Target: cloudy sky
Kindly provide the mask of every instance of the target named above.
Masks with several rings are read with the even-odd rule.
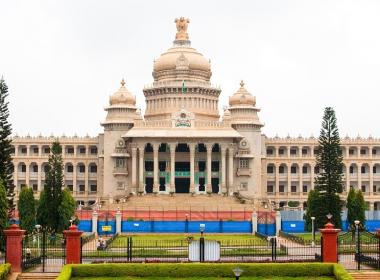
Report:
[[[228,97],[238,89],[240,80],[244,80],[249,91],[256,96],[258,106],[262,109],[260,116],[265,125],[263,132],[269,136],[278,136],[318,135],[324,106],[332,106],[336,109],[341,136],[380,136],[380,120],[380,1],[321,0],[199,1],[132,1],[120,0],[12,1],[0,0],[0,72],[4,77],[10,89],[10,107],[14,133],[21,135],[31,134],[56,135],[95,135],[103,130],[99,123],[106,117],[103,109],[108,103],[109,96],[118,89],[121,78],[125,76],[128,89],[137,96],[138,105],[144,108],[143,86],[152,82],[152,61],[172,45],[175,34],[174,18],[182,16],[190,18],[189,33],[193,46],[211,60],[213,73],[212,83],[221,86],[220,109],[227,104]]]

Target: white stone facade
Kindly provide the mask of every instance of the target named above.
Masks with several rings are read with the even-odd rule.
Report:
[[[102,124],[104,132],[96,137],[58,137],[62,145],[65,168],[65,184],[73,190],[74,197],[83,204],[119,200],[129,195],[187,193],[194,195],[217,193],[221,195],[232,195],[236,193],[252,198],[263,205],[273,204],[284,206],[290,201],[298,201],[302,207],[307,198],[307,192],[314,187],[315,165],[314,151],[318,144],[316,138],[268,138],[260,132],[263,125],[259,120],[255,97],[247,91],[242,81],[237,92],[229,98],[229,105],[220,117],[218,107],[221,89],[210,84],[211,68],[209,61],[192,47],[186,33],[188,21],[182,18],[176,21],[178,31],[173,46],[154,61],[153,84],[143,89],[147,107],[143,117],[136,105],[135,96],[128,91],[123,80],[120,89],[110,97],[106,119]],[[362,189],[371,208],[380,209],[380,139],[346,139],[342,140],[345,169],[346,191],[350,186]],[[13,158],[16,192],[26,185],[32,187],[37,194],[44,188],[44,167],[47,163],[50,145],[56,137],[16,137],[12,138],[15,150]]]

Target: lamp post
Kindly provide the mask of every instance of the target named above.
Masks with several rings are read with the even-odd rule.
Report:
[[[40,246],[39,241],[40,237],[39,239],[39,234],[41,227],[41,225],[40,224],[36,224],[35,227],[37,231],[38,235],[37,233],[37,250],[39,253],[39,244]]]
[[[200,224],[200,235],[201,233],[200,242],[200,262],[204,262],[205,258],[205,245],[204,238],[203,234],[205,229],[205,224]]]
[[[312,225],[312,245],[314,248],[315,244],[315,223],[314,225],[315,221],[315,217],[313,216],[311,217]]]
[[[360,253],[360,238],[359,227],[360,221],[358,220],[356,220],[354,221],[356,233],[356,252],[357,266],[357,270],[360,270],[360,264],[361,260]]]
[[[235,269],[234,267],[233,272],[235,276],[235,279],[238,280],[239,280],[240,277],[243,272],[243,270],[238,267],[236,268]]]

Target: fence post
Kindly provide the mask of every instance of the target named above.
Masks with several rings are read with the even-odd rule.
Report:
[[[118,210],[115,215],[116,219],[116,234],[120,234],[121,232],[122,216],[122,212],[121,214],[120,210]]]
[[[321,246],[322,246],[321,250],[322,254],[322,261],[324,262],[333,263],[337,263],[338,261],[338,248],[337,239],[338,233],[342,230],[334,228],[334,226],[331,222],[327,222],[322,230],[321,228],[320,231],[322,235],[322,242]]]
[[[97,234],[98,220],[98,213],[95,211],[93,211],[92,214],[92,233],[93,233]]]
[[[21,272],[22,270],[22,242],[25,231],[26,230],[21,230],[17,224],[12,224],[8,229],[4,230],[4,234],[6,237],[6,261],[11,264],[12,270],[14,272]]]
[[[78,230],[76,225],[71,225],[68,230],[64,230],[64,236],[66,240],[66,264],[79,264],[81,260],[81,236],[83,232]]]
[[[276,211],[276,225],[275,223],[276,229],[276,236],[278,236],[282,226],[282,225],[281,221],[282,223],[281,215],[280,211]]]
[[[258,227],[257,220],[257,212],[253,212],[252,215],[252,234],[255,234],[256,233],[258,228],[256,227]]]

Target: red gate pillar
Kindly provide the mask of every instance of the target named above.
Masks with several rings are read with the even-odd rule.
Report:
[[[337,263],[338,261],[338,249],[337,238],[338,234],[341,230],[340,229],[336,229],[332,223],[328,222],[324,227],[323,229],[319,229],[322,235],[322,245],[321,243],[322,249],[322,261],[324,262],[333,263]]]
[[[77,264],[81,263],[81,236],[83,232],[78,230],[76,225],[71,225],[68,230],[64,230],[64,234],[66,241],[66,264]]]
[[[14,272],[21,272],[22,270],[21,263],[22,265],[22,242],[25,231],[26,230],[21,230],[17,224],[12,224],[8,229],[4,230],[4,234],[6,237],[6,261],[11,264],[12,270]]]

